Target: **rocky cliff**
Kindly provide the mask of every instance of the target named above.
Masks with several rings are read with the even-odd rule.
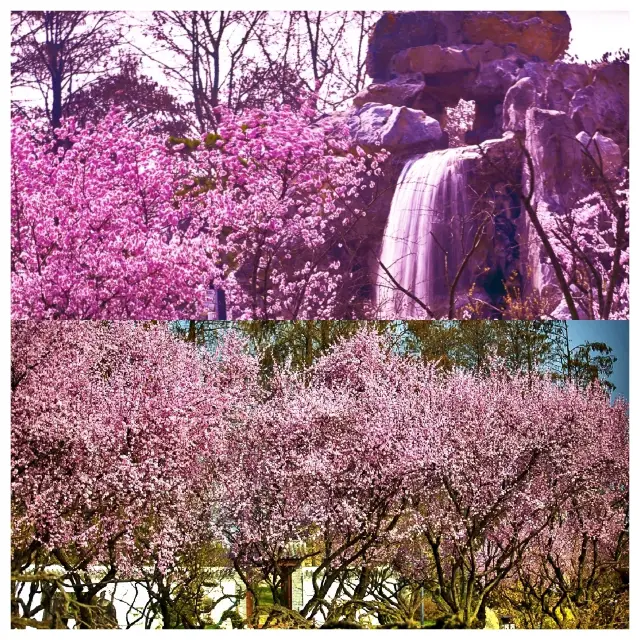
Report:
[[[387,148],[395,162],[380,190],[392,193],[399,166],[408,155],[448,147],[446,110],[463,99],[475,101],[475,120],[464,138],[470,146],[470,183],[482,197],[492,202],[507,188],[512,197],[524,188],[533,188],[533,205],[549,211],[567,209],[590,190],[589,177],[583,169],[585,149],[596,155],[607,175],[614,176],[622,164],[628,163],[629,135],[629,65],[624,60],[583,65],[565,60],[572,25],[566,12],[392,12],[384,14],[374,28],[368,45],[367,72],[374,81],[355,97],[351,110],[339,116],[346,118],[356,143],[366,149]],[[524,216],[510,214],[508,221],[494,220],[483,258],[486,262],[485,277],[489,282],[514,273],[522,290],[542,292],[559,303],[560,299],[548,262]],[[391,197],[386,197],[375,207],[367,249],[372,256],[379,247]],[[491,139],[492,161],[478,150],[478,143]],[[495,295],[487,290],[486,297],[496,303]],[[370,256],[368,268],[373,273],[372,261]],[[509,209],[520,210],[517,203]]]

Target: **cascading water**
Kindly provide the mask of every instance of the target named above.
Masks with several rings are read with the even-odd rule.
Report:
[[[464,148],[433,152],[410,159],[403,168],[394,195],[383,239],[380,260],[389,273],[379,265],[376,290],[378,316],[383,319],[430,317],[423,308],[400,288],[410,292],[438,316],[446,315],[451,285],[464,254],[470,231],[469,206],[466,190],[467,184],[464,166]]]

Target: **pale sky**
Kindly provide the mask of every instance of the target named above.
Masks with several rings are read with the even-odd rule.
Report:
[[[630,13],[625,11],[568,11],[572,25],[571,37],[572,41],[570,45],[569,52],[576,55],[582,60],[590,61],[598,58],[604,53],[608,51],[613,53],[621,48],[630,49],[631,33],[631,26]]]
[[[580,61],[589,61],[599,58],[607,51],[614,53],[621,48],[626,49],[630,48],[631,34],[631,26],[630,13],[626,11],[596,11],[588,10],[582,11],[568,10],[572,25],[570,52],[578,57]],[[129,12],[128,24],[135,25],[129,36],[132,44],[166,62],[170,62],[171,58],[165,53],[161,53],[152,39],[143,35],[140,23],[149,19],[149,14],[143,11]],[[160,66],[149,59],[143,59],[143,71],[161,84],[169,84]],[[29,90],[19,89],[14,92],[14,96],[40,102],[41,98],[37,93]]]

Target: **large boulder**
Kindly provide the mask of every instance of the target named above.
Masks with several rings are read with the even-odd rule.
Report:
[[[508,131],[525,132],[525,119],[527,111],[532,107],[538,106],[538,96],[535,85],[532,79],[528,77],[524,77],[517,81],[508,91],[505,97],[502,111],[503,123],[503,129]]]
[[[516,82],[520,68],[517,59],[511,56],[507,58],[502,58],[486,62],[480,65],[477,75],[464,87],[465,99],[472,99],[476,101],[502,102],[506,93],[511,86]]]
[[[540,218],[565,212],[574,206],[579,197],[583,196],[588,188],[582,170],[583,155],[580,144],[576,139],[575,123],[563,112],[532,107],[526,112],[525,123],[526,132],[525,147],[532,161],[525,163],[525,193],[533,186],[533,206]],[[523,262],[529,269],[525,292],[537,291],[553,306],[560,304],[562,296],[550,261],[528,217],[522,245],[523,249]]]
[[[568,112],[571,100],[576,92],[588,85],[593,79],[593,73],[587,64],[556,62],[546,72],[546,78],[540,91],[544,96],[545,108]]]
[[[513,132],[506,132],[499,138],[485,140],[477,145],[465,149],[476,157],[481,160],[478,166],[478,174],[485,176],[490,175],[495,182],[499,179],[505,180],[505,176],[514,177],[513,169],[520,164],[522,160],[522,151],[521,146],[517,138]]]
[[[571,313],[565,299],[563,297],[557,306],[549,315],[550,318],[561,320],[568,320],[572,319]],[[582,299],[584,295],[575,285],[571,285],[570,287],[574,300]],[[581,305],[577,305],[578,320],[588,320],[590,319]]]
[[[441,145],[443,140],[443,135],[439,122],[428,116],[422,111],[410,108],[374,103],[367,103],[353,113],[347,122],[355,143],[366,150],[374,150],[383,148],[393,153],[402,153],[412,149],[418,152],[431,150]]]
[[[462,43],[462,37],[461,27],[463,12],[406,11],[408,12],[385,12],[376,24],[370,36],[366,64],[367,74],[375,80],[389,80],[389,63],[394,55],[404,49],[426,45],[437,44],[444,46]]]
[[[530,78],[536,88],[537,94],[543,95],[549,73],[550,64],[534,60],[525,62],[518,71],[517,80],[521,79],[525,77]]]
[[[535,197],[538,202],[543,201],[549,204],[550,209],[564,210],[575,202],[575,192],[582,180],[582,155],[580,146],[576,139],[576,130],[575,125],[569,116],[563,112],[532,107],[526,113],[525,119],[526,135],[525,146],[531,157]]]
[[[537,95],[537,106],[550,110],[566,112],[573,120],[578,130],[584,130],[590,135],[598,131],[616,142],[625,156],[628,150],[629,134],[629,65],[624,61],[620,60],[608,63],[602,63],[594,67],[587,64],[569,63],[559,61],[552,64],[542,62],[528,61],[517,71],[517,79],[530,78],[534,85]]]
[[[593,135],[597,131],[614,140],[620,147],[624,155],[628,152],[629,138],[629,65],[625,62],[615,62],[603,65],[595,70],[593,83],[575,92],[570,102],[568,113],[575,123],[578,129]]]
[[[427,45],[405,49],[394,56],[390,62],[390,68],[392,75],[412,73],[422,73],[427,75],[465,71],[472,71],[478,68],[481,63],[499,59],[504,57],[504,49],[488,41],[480,45],[458,45],[447,47],[443,47],[439,45]]]

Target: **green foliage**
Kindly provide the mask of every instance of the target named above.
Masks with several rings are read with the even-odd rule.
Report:
[[[601,342],[589,342],[573,347],[569,342],[569,329],[565,321],[519,320],[506,321],[496,320],[492,321],[476,320],[448,321],[410,321],[406,323],[407,333],[405,340],[406,349],[427,361],[437,362],[444,371],[459,366],[478,374],[487,375],[491,373],[491,357],[496,356],[503,358],[508,369],[513,371],[524,370],[531,374],[550,371],[558,382],[574,382],[582,386],[598,381],[611,392],[616,388],[608,380],[616,360],[609,346]]]
[[[248,336],[254,349],[261,354],[261,363],[264,379],[270,378],[276,365],[288,363],[296,370],[304,370],[311,366],[316,359],[327,352],[335,343],[356,333],[363,325],[363,321],[337,320],[325,320],[321,321],[244,321],[238,323],[240,330]],[[367,324],[374,326],[379,333],[385,331],[390,323],[384,321]]]
[[[242,629],[245,625],[245,621],[235,608],[230,608],[225,611],[222,615],[218,624],[216,625],[212,625],[211,628],[216,628],[218,629],[223,628],[223,624],[230,619],[233,629]]]
[[[558,382],[573,381],[584,386],[598,380],[611,392],[616,388],[606,379],[611,375],[616,358],[606,343],[590,342],[572,348],[568,342],[568,328],[564,321],[518,320],[506,321],[462,320],[396,322],[380,321],[367,323],[380,333],[386,332],[396,336],[395,344],[397,349],[426,361],[436,362],[444,372],[460,366],[481,375],[490,375],[493,356],[501,357],[510,371],[524,370],[530,373],[551,372]],[[363,321],[241,321],[233,323],[206,320],[173,323],[174,330],[188,340],[213,348],[230,331],[239,332],[247,338],[251,349],[260,353],[263,379],[267,381],[273,373],[275,366],[287,363],[297,371],[306,369],[337,342],[354,334],[363,325]]]
[[[569,329],[566,321],[558,321],[553,324],[552,339],[552,348],[554,364],[554,374],[557,379],[573,382],[581,386],[586,386],[598,380],[609,392],[615,391],[615,386],[608,379],[613,372],[613,367],[617,359],[608,345],[601,342],[588,342],[573,347],[569,340]]]
[[[212,149],[217,147],[216,143],[220,140],[222,140],[222,136],[217,133],[208,133],[205,138],[204,142],[207,149]]]
[[[491,356],[501,356],[511,370],[525,369],[531,372],[541,370],[548,363],[551,351],[550,335],[553,323],[542,321],[494,321],[474,320],[452,321],[410,321],[406,323],[408,331],[407,346],[409,350],[420,355],[426,361],[436,361],[447,371],[457,365],[480,374],[490,374]]]
[[[185,149],[182,151],[188,152],[192,151],[198,148],[201,142],[199,139],[195,139],[183,137],[178,137],[170,136],[168,140],[169,145],[174,146],[181,144],[185,144]]]

